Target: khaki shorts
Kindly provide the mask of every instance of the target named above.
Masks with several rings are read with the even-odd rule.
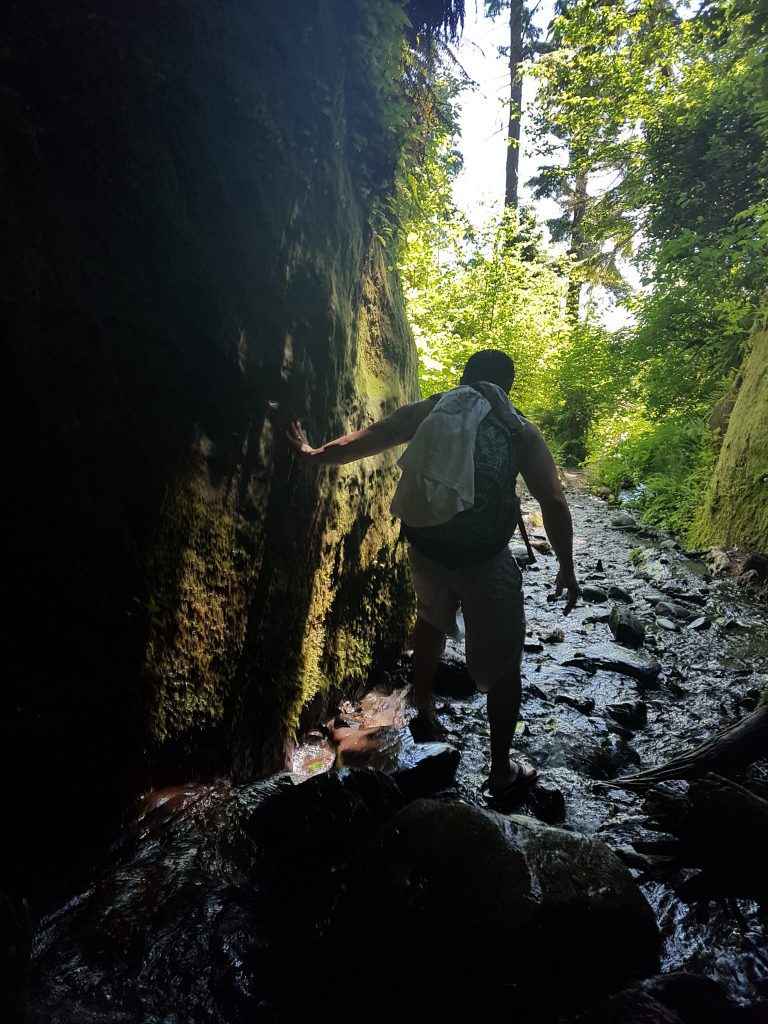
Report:
[[[488,560],[468,567],[450,570],[421,554],[409,545],[409,558],[413,585],[416,592],[418,617],[440,631],[457,639],[461,636],[457,621],[457,611],[461,608],[465,624],[465,646],[467,667],[479,690],[485,692],[512,667],[520,665],[525,633],[525,620],[522,589],[522,573],[508,548]]]

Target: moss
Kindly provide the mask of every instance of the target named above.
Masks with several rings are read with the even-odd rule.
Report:
[[[154,582],[150,602],[153,612],[146,657],[146,672],[151,682],[152,696],[148,723],[149,741],[156,744],[171,736],[222,721],[245,635],[246,613],[253,570],[252,561],[238,539],[239,522],[226,507],[203,496],[197,484],[191,483],[166,499],[162,534],[156,547],[151,571]]]
[[[743,382],[732,410],[715,469],[689,536],[689,543],[694,547],[739,545],[768,551],[768,332],[763,325],[755,331],[750,352],[743,373]]]

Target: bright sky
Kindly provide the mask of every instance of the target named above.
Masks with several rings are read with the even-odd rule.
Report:
[[[467,17],[462,38],[456,52],[461,65],[478,86],[475,90],[465,90],[460,99],[461,148],[464,156],[464,168],[455,185],[454,195],[458,205],[474,220],[482,219],[486,205],[503,202],[505,182],[506,144],[509,93],[510,89],[508,59],[499,55],[497,47],[508,45],[509,30],[507,18],[503,15],[492,21],[467,3]],[[537,172],[537,164],[530,151],[529,133],[525,108],[534,97],[533,82],[525,79],[523,99],[522,148],[520,166],[523,202],[530,202],[532,198],[524,182]],[[552,6],[550,0],[544,0],[536,13],[535,22],[545,28],[551,18]],[[553,202],[536,205],[541,217],[553,216],[557,209]]]
[[[498,47],[508,45],[508,19],[503,15],[493,20],[482,16],[482,2],[478,0],[477,6],[468,3],[464,31],[456,52],[459,62],[478,87],[463,91],[460,101],[461,148],[465,165],[454,186],[454,199],[475,224],[489,214],[491,206],[502,204],[505,188],[506,142],[509,92],[508,58],[499,56]],[[560,212],[554,200],[534,201],[526,182],[537,173],[538,165],[530,139],[530,123],[525,110],[535,99],[534,83],[529,78],[524,80],[523,99],[522,140],[520,166],[521,196],[523,203],[532,203],[542,221],[555,216]],[[612,330],[631,322],[624,308],[617,308],[607,297],[599,306],[602,321]],[[552,17],[552,0],[541,0],[533,19],[544,31]],[[627,275],[633,283],[637,275],[631,272]]]

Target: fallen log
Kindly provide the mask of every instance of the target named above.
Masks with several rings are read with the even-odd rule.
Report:
[[[747,766],[768,755],[768,703],[758,708],[746,717],[692,750],[655,767],[627,776],[611,780],[610,785],[616,788],[628,788],[650,785],[669,780],[701,778],[710,772],[729,777],[740,772]]]

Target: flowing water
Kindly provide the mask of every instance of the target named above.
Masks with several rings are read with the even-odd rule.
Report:
[[[34,941],[29,1020],[43,1024],[129,1022],[180,1024],[280,1019],[271,1002],[270,981],[276,970],[270,949],[277,935],[294,954],[298,976],[312,916],[306,909],[322,898],[313,886],[291,885],[291,828],[284,829],[277,866],[254,841],[245,823],[270,795],[341,763],[376,763],[377,748],[368,729],[396,738],[409,717],[406,664],[384,687],[338,709],[336,745],[325,728],[307,736],[295,752],[293,773],[248,786],[194,786],[152,795],[118,844],[109,867],[87,881],[38,927]],[[596,590],[566,618],[551,593],[557,563],[545,552],[524,573],[528,625],[521,715],[514,748],[540,769],[540,794],[527,810],[563,827],[594,835],[621,852],[632,843],[665,838],[649,815],[642,794],[611,785],[611,779],[656,764],[693,747],[753,709],[768,681],[768,645],[764,611],[733,582],[711,579],[704,561],[686,556],[667,539],[611,528],[612,509],[580,490],[570,495],[575,524],[575,558],[580,581]],[[663,938],[663,970],[685,969],[717,979],[736,1003],[748,1004],[768,995],[767,921],[759,905],[748,900],[715,900],[687,905],[675,894],[679,875],[661,881],[632,869],[657,916]],[[436,700],[439,720],[461,756],[453,787],[437,796],[482,805],[481,789],[489,761],[485,698],[467,689],[461,643],[451,644]],[[646,627],[646,644],[637,652],[615,644],[605,617],[613,601],[601,601],[599,590],[619,586]],[[670,599],[691,611],[687,621],[657,613],[657,602]],[[544,538],[533,522],[534,540]]]

